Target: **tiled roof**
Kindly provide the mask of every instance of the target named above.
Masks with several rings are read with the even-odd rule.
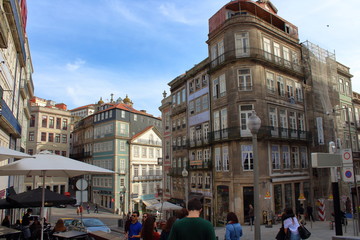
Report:
[[[133,141],[134,140],[139,136],[141,135],[150,129],[154,128],[154,126],[149,126],[147,127],[143,130],[133,136],[131,140]]]
[[[119,103],[117,104],[112,107],[110,107],[104,110],[97,112],[100,113],[107,110],[114,109],[119,109],[127,111],[141,115],[143,115],[156,118],[157,119],[161,120],[161,118],[155,117],[151,114],[141,111],[137,110],[130,106],[126,104],[122,103]]]
[[[79,110],[85,108],[92,107],[90,106],[95,106],[95,104],[89,104],[84,106],[83,106],[75,108],[76,109],[72,109],[69,111],[74,111]]]

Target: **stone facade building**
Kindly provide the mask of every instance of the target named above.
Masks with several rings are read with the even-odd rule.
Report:
[[[34,88],[32,77],[33,69],[28,39],[26,34],[27,8],[26,0],[17,1],[11,0],[2,0],[0,3],[0,145],[4,147],[24,152],[26,148],[27,132],[27,125],[30,118],[30,112],[29,99],[33,98]],[[0,177],[0,198],[4,196],[6,187],[13,186],[17,192],[22,192],[24,188],[22,176]],[[14,160],[10,159],[8,160],[0,161],[0,165],[4,165],[9,163]]]
[[[328,141],[337,141],[338,150],[347,146],[356,152],[358,143],[353,113],[350,69],[336,61],[335,55],[309,42],[300,43],[297,26],[279,17],[276,7],[269,1],[234,0],[225,5],[210,18],[208,40],[209,57],[169,83],[171,94],[162,101],[163,119],[170,112],[170,120],[171,131],[166,134],[171,137],[172,148],[170,153],[164,153],[171,161],[171,168],[166,177],[170,177],[174,191],[170,192],[170,200],[174,198],[180,203],[189,197],[199,197],[210,210],[204,216],[216,224],[225,222],[227,212],[234,211],[242,222],[248,221],[248,205],[253,203],[255,197],[260,198],[260,211],[265,211],[268,218],[280,213],[285,207],[290,206],[296,210],[301,203],[315,206],[316,200],[329,195],[329,169],[311,169],[311,152],[328,152]],[[253,173],[253,150],[251,134],[247,126],[248,119],[254,110],[262,121],[258,136],[258,145],[260,196],[254,196]],[[346,111],[339,111],[340,117],[329,114],[338,109],[348,109],[350,119],[347,121]],[[180,174],[184,167],[190,172],[189,177],[184,179]],[[178,123],[187,118],[186,130]],[[168,111],[168,99],[171,98],[171,107]],[[351,127],[341,128],[344,124]]]

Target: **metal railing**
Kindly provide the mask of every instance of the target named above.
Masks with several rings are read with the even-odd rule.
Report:
[[[302,74],[302,65],[296,61],[301,61],[298,59],[291,61],[280,56],[275,55],[262,49],[256,48],[242,48],[240,49],[234,49],[226,52],[210,62],[210,69],[214,70],[216,68],[222,65],[232,61],[236,61],[237,59],[246,58],[251,58],[259,60],[273,64],[279,67],[293,71],[297,73]]]
[[[22,130],[21,126],[16,118],[6,103],[2,98],[0,101],[0,116],[4,117],[7,122],[11,125],[11,129],[10,132],[19,136],[21,136],[21,132]]]
[[[267,138],[278,139],[284,139],[288,140],[291,139],[296,140],[311,141],[311,134],[309,131],[305,131],[293,129],[275,127],[267,126],[262,126],[259,131],[258,138],[264,138],[269,139]],[[240,127],[235,127],[231,128],[227,128],[220,130],[211,132],[210,135],[211,142],[214,142],[226,140],[236,140],[245,137],[251,137],[250,131],[242,131]]]

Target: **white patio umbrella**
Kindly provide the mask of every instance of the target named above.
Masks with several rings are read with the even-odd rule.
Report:
[[[21,160],[14,162],[4,166],[0,167],[0,176],[24,175],[29,176],[39,176],[43,177],[42,205],[41,218],[41,223],[43,224],[44,213],[45,191],[45,177],[73,177],[86,174],[113,174],[114,172],[109,170],[85,163],[69,158],[58,155],[53,154],[48,151],[44,151],[40,153],[32,156],[34,158],[25,158]],[[43,234],[41,234],[41,240],[43,240]],[[42,229],[43,232],[43,226]]]
[[[20,159],[25,158],[29,158],[32,156],[15,150],[0,146],[0,161],[10,158],[15,158]]]
[[[174,210],[178,210],[182,209],[182,207],[171,203],[166,201],[164,202],[159,203],[149,206],[150,207],[146,207],[151,210],[164,211]]]

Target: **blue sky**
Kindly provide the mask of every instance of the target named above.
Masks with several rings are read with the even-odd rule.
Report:
[[[29,38],[34,71],[33,78],[36,96],[67,104],[69,109],[96,102],[101,98],[108,100],[113,92],[115,100],[119,97],[123,98],[128,94],[137,110],[144,109],[156,116],[160,116],[159,108],[164,90],[169,91],[167,83],[207,57],[207,50],[208,19],[229,1],[221,0],[192,1],[174,0],[136,0],[29,0],[28,5],[28,18],[27,33]],[[360,92],[360,48],[358,42],[360,38],[360,9],[356,0],[343,1],[337,0],[317,1],[273,0],[272,3],[277,7],[279,16],[298,26],[301,42],[308,40],[332,52],[335,50],[337,60],[351,68],[354,91]]]

